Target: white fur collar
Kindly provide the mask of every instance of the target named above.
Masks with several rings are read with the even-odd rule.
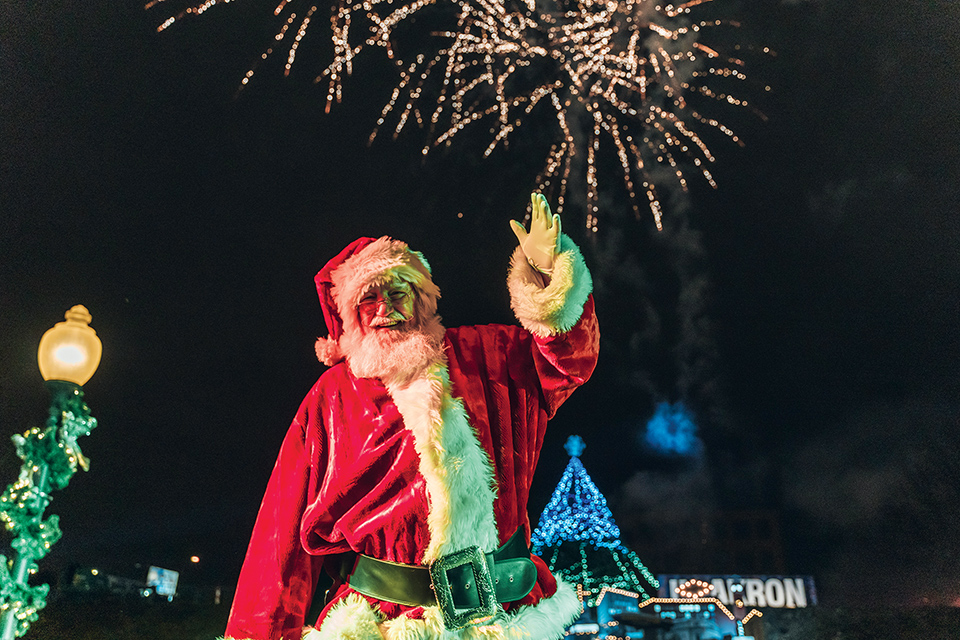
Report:
[[[420,471],[425,480],[428,498],[428,525],[430,540],[423,559],[424,564],[468,546],[477,545],[486,552],[494,551],[499,544],[493,509],[496,487],[490,462],[469,422],[462,401],[452,396],[446,358],[430,367],[419,377],[402,386],[388,384],[387,388],[395,402],[406,426],[413,433],[415,449],[420,456]]]

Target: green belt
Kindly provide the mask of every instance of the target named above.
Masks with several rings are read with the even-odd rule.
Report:
[[[456,629],[490,620],[501,608],[498,603],[512,602],[522,599],[531,591],[536,581],[536,567],[532,561],[522,533],[519,528],[505,544],[494,552],[485,554],[474,546],[443,556],[428,566],[409,565],[379,560],[365,555],[358,555],[352,573],[349,566],[343,567],[343,577],[355,591],[370,597],[409,606],[439,606],[448,629]]]

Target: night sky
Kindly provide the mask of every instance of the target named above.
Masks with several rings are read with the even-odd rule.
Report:
[[[267,68],[236,98],[238,81],[274,31],[263,4],[240,0],[157,35],[155,27],[173,11],[126,2],[52,0],[41,3],[3,3],[0,17],[0,484],[16,480],[19,464],[8,436],[44,422],[48,399],[35,363],[38,339],[73,304],[87,305],[105,349],[101,366],[84,390],[99,427],[80,443],[92,466],[53,499],[65,535],[40,567],[81,563],[140,578],[150,563],[182,571],[182,582],[225,585],[234,581],[277,449],[300,400],[322,371],[312,344],[324,330],[312,276],[342,247],[360,235],[399,237],[428,256],[443,294],[439,310],[447,325],[512,321],[504,282],[508,255],[516,244],[507,220],[521,217],[544,153],[523,140],[483,160],[484,142],[466,138],[423,160],[421,130],[366,143],[395,75],[378,49],[359,59],[341,105],[324,114],[324,89],[308,56],[288,79]],[[559,413],[546,440],[531,500],[531,518],[537,518],[567,461],[561,444],[573,432],[587,440],[583,462],[608,499],[627,539],[705,509],[774,509],[781,516],[788,573],[815,575],[822,602],[960,602],[960,110],[960,4],[946,0],[767,0],[760,2],[717,0],[715,10],[743,21],[736,39],[773,49],[777,56],[745,55],[750,81],[742,90],[765,115],[717,106],[714,113],[745,140],[744,148],[713,138],[715,191],[691,174],[690,193],[663,192],[665,231],[657,232],[649,215],[634,221],[615,173],[602,174],[600,231],[588,237],[575,193],[563,221],[594,271],[603,344],[598,372]],[[642,432],[656,402],[680,400],[694,408],[701,447],[698,459],[657,456],[642,445]],[[312,36],[323,39],[324,18]]]

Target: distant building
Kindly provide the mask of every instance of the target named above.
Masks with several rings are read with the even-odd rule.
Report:
[[[204,603],[221,604],[225,596],[223,588],[219,586],[208,586],[186,585],[180,583],[178,572],[150,566],[143,580],[109,574],[96,568],[86,567],[75,567],[65,576],[66,580],[62,581],[60,590],[63,595],[74,596],[135,598],[139,600],[152,600],[161,599],[168,602],[183,601],[197,604]]]
[[[778,514],[771,510],[721,510],[702,515],[695,521],[649,523],[651,528],[656,527],[656,535],[638,535],[628,540],[629,545],[648,562],[657,567],[670,567],[673,571],[697,573],[706,569],[718,573],[783,574],[786,569]]]

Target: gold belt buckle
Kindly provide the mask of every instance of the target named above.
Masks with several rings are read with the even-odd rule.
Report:
[[[490,620],[501,610],[497,599],[493,580],[485,555],[478,546],[474,545],[439,558],[428,566],[435,595],[447,630],[457,630],[469,626],[481,624]],[[452,592],[447,571],[470,564],[480,604],[476,607],[458,611],[454,605]]]

